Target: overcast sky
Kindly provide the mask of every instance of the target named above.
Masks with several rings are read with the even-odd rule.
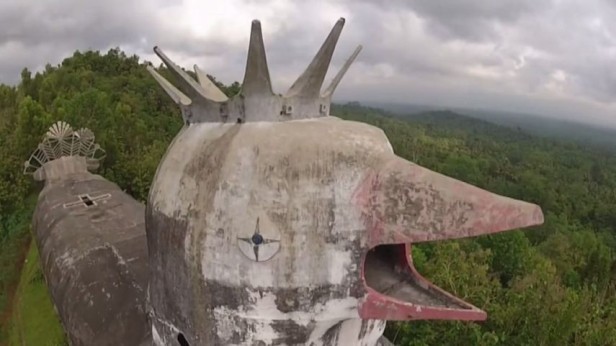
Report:
[[[48,62],[55,65],[76,50],[120,48],[158,65],[161,61],[151,53],[154,45],[160,46],[170,58],[188,69],[195,63],[225,83],[242,80],[251,20],[261,20],[275,92],[284,92],[306,66],[338,18],[345,17],[346,22],[330,71],[330,77],[359,43],[364,49],[338,89],[335,99],[428,104],[488,108],[536,113],[616,124],[616,0],[384,0],[292,1],[272,0],[108,0],[99,2],[78,0],[0,0],[0,82],[15,84],[23,67],[38,71]]]

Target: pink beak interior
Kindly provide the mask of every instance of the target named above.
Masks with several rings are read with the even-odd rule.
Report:
[[[366,254],[363,264],[363,279],[367,293],[360,307],[360,316],[365,319],[396,320],[414,320],[427,319],[481,321],[487,318],[486,312],[456,297],[433,284],[419,274],[414,267],[410,256],[411,244],[420,242],[462,238],[487,234],[542,224],[543,215],[539,206],[498,195],[429,170],[396,157],[366,179],[356,193],[356,200],[362,211],[369,234],[370,251]]]
[[[433,284],[418,273],[412,264],[412,260],[408,254],[411,248],[411,244],[399,244],[378,246],[369,252],[364,263],[364,282],[367,293],[366,298],[360,309],[361,317],[367,319],[394,320],[460,320],[481,321],[487,318],[486,312],[456,297]]]

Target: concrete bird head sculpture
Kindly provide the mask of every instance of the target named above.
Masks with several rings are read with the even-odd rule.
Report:
[[[310,65],[284,95],[273,94],[259,21],[253,21],[246,70],[240,94],[228,99],[196,66],[197,82],[155,47],[155,51],[176,78],[181,91],[150,68],[151,73],[182,110],[185,125],[173,141],[158,168],[149,196],[146,219],[151,272],[149,291],[154,342],[160,345],[376,345],[387,320],[443,319],[480,320],[487,318],[483,311],[434,286],[414,270],[409,254],[412,243],[473,236],[541,224],[544,218],[539,206],[496,195],[421,167],[396,156],[382,130],[366,124],[338,119],[329,115],[330,97],[362,47],[358,47],[323,93],[321,87],[345,20],[339,19]]]

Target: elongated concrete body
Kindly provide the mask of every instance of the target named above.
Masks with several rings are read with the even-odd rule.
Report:
[[[46,138],[39,150],[50,143],[47,160],[38,160],[42,164],[34,174],[35,178],[46,182],[39,196],[33,219],[33,228],[44,275],[52,300],[71,345],[93,346],[98,345],[151,345],[150,324],[146,314],[145,301],[149,273],[147,269],[147,247],[145,235],[144,206],[123,192],[118,186],[87,170],[92,161],[89,157],[81,156],[78,151],[63,153],[61,146],[79,148],[80,137],[72,132],[54,139]]]

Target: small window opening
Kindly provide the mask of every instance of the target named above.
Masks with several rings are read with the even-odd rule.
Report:
[[[292,106],[283,105],[280,114],[282,115],[286,115],[288,116],[292,114],[292,110],[293,110]]]
[[[179,333],[177,337],[178,342],[180,346],[190,346],[190,345],[182,333]]]
[[[81,201],[88,207],[92,206],[96,203],[89,198],[90,197],[86,195],[84,196],[80,196]]]

